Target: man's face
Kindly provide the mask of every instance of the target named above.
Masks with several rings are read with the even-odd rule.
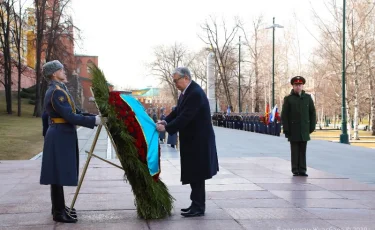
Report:
[[[53,75],[57,80],[63,82],[63,83],[67,82],[67,77],[65,73],[65,70],[63,69],[59,69],[61,70],[56,71]]]
[[[189,80],[187,76],[181,76],[178,74],[174,74],[173,77],[173,81],[175,84],[177,89],[181,91],[182,91],[186,88],[189,83]]]
[[[293,89],[295,93],[300,93],[301,92],[303,88],[303,84],[293,84]]]

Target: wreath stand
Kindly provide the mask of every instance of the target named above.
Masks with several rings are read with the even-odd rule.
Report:
[[[98,125],[96,133],[93,142],[91,146],[90,151],[85,151],[88,155],[87,159],[82,172],[74,197],[71,204],[69,213],[69,215],[75,204],[77,198],[82,184],[87,170],[92,157],[95,157],[111,165],[123,170],[123,168],[122,167],[103,158],[98,156],[97,155],[93,153],[99,137],[99,135],[104,125],[104,127],[110,139],[115,151],[117,158],[119,159],[117,148],[112,137],[106,124],[105,118],[101,117],[101,120],[102,124]],[[98,106],[96,102],[95,103],[96,107],[98,110],[100,116],[100,111]],[[93,96],[94,94],[91,88],[90,89]]]

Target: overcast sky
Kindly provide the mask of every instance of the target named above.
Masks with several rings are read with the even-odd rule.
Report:
[[[102,68],[108,80],[117,86],[140,88],[150,85],[156,86],[157,83],[145,65],[152,60],[153,47],[160,45],[170,45],[176,42],[182,43],[192,50],[197,50],[204,45],[197,35],[201,33],[200,24],[212,15],[218,18],[225,17],[229,23],[236,16],[240,17],[245,23],[262,14],[267,21],[272,25],[272,17],[276,17],[276,22],[286,27],[294,21],[294,12],[304,25],[312,27],[311,16],[311,0],[191,0],[187,1],[169,0],[138,0],[134,1],[116,0],[72,0],[73,16],[74,23],[81,29],[83,40],[81,48],[76,47],[75,53],[80,54],[95,55],[99,56],[99,67]],[[300,22],[298,28],[298,35],[300,39],[303,58],[307,58],[315,41]],[[323,0],[312,0],[315,9],[322,9]],[[282,36],[283,30],[277,29],[276,36]]]

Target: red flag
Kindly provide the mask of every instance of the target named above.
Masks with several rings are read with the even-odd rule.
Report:
[[[268,125],[269,123],[269,116],[270,110],[269,105],[268,103],[266,107],[265,118],[265,124]]]

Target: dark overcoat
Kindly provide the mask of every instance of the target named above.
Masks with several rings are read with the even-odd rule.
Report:
[[[44,100],[45,110],[52,121],[53,118],[63,118],[67,123],[50,123],[45,137],[42,160],[40,183],[45,185],[54,184],[65,186],[76,186],[78,181],[78,146],[76,126],[77,125],[90,128],[94,128],[95,124],[95,116],[85,116],[82,114],[78,114],[74,104],[74,102],[69,93],[65,91],[61,83],[52,81],[46,93]]]
[[[312,99],[311,95],[305,93],[303,90],[300,95],[297,94],[292,90],[290,94],[284,98],[281,116],[283,127],[283,131],[288,139],[288,141],[310,141],[310,134],[315,130],[316,120],[316,113],[314,103]]]
[[[212,178],[219,171],[219,167],[216,146],[215,136],[212,124],[209,103],[206,95],[200,86],[196,83],[193,80],[186,90],[184,94],[179,100],[177,108],[168,115],[165,120],[167,122],[166,129],[169,134],[174,134],[179,132],[180,138],[181,175],[181,180],[183,184],[187,184]]]
[[[47,112],[45,110],[42,115],[42,121],[43,133],[43,137],[45,137],[47,131],[49,126],[49,117]]]

